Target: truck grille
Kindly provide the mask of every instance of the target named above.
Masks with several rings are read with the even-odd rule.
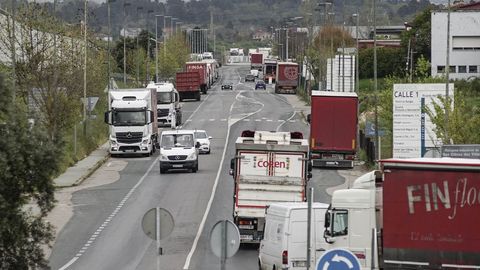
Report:
[[[171,160],[185,160],[187,157],[187,155],[171,155],[173,156],[168,156],[168,159]]]
[[[117,132],[116,135],[117,141],[120,143],[124,143],[128,144],[139,143],[142,141],[143,133],[141,132]]]
[[[158,109],[157,112],[157,116],[160,117],[164,117],[169,115],[169,109]]]

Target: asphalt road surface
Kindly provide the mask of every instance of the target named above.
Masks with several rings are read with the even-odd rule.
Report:
[[[119,180],[110,184],[78,191],[73,194],[74,215],[60,233],[54,245],[50,260],[51,269],[102,269],[106,270],[131,269],[163,269],[167,270],[190,269],[207,270],[220,269],[220,260],[210,251],[209,240],[210,231],[217,221],[225,219],[232,220],[233,200],[233,179],[228,173],[230,160],[234,154],[234,142],[243,130],[301,131],[308,138],[308,127],[288,102],[284,96],[273,94],[273,89],[269,86],[266,90],[254,90],[254,82],[244,82],[244,76],[248,71],[249,66],[225,66],[220,69],[221,76],[219,80],[199,102],[183,102],[183,129],[204,129],[211,137],[211,154],[199,156],[199,171],[195,173],[180,171],[159,175],[158,153],[150,157],[127,157],[111,158],[110,162],[119,159],[128,163],[119,173]],[[161,207],[171,211],[175,221],[175,226],[171,235],[162,241],[163,255],[157,256],[156,243],[145,235],[141,228],[141,220],[144,213],[154,207]],[[334,170],[315,170],[309,185],[315,188],[315,201],[328,202],[329,197],[324,190],[328,187],[342,184],[345,180]],[[227,269],[257,269],[258,246],[242,246],[238,253],[227,261]],[[233,84],[233,90],[220,90],[223,82]]]

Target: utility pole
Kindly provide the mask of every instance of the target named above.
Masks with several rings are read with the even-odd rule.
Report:
[[[451,2],[452,1],[448,0],[447,15],[447,39],[446,60],[445,70],[446,78],[446,102],[444,106],[445,106],[445,124],[444,122],[445,128],[444,127],[445,133],[445,143],[448,144],[449,142],[449,134],[448,130],[449,122],[449,112],[450,108],[449,91],[449,74],[450,68],[449,64],[450,60],[449,61],[450,47],[450,22],[451,6]]]
[[[164,46],[164,59],[166,56],[166,18],[171,18],[171,16],[164,16],[163,31],[162,31]]]
[[[16,8],[15,4],[15,0],[11,0],[11,10],[12,26],[10,38],[11,46],[11,51],[12,71],[12,88],[13,102],[15,102],[16,96],[16,59],[15,32],[15,12]]]
[[[149,10],[147,11],[146,22],[147,37],[147,41],[146,64],[146,84],[148,84],[150,80],[150,66],[149,62],[150,58],[150,41],[149,22],[149,14],[154,12],[153,10]]]
[[[345,39],[344,35],[345,31],[345,0],[343,0],[342,5],[343,5],[342,8],[342,92],[345,92],[345,51]]]
[[[157,20],[159,16],[164,16],[162,15],[155,15],[155,33],[156,31],[155,38],[156,43],[155,46],[155,75],[156,79],[155,82],[158,82],[159,75],[158,58],[158,20]]]
[[[136,57],[136,83],[138,87],[140,81],[139,77],[140,77],[139,73],[140,65],[140,53],[138,53],[142,50],[140,50],[139,41],[139,34],[141,33],[138,33],[136,39],[136,46],[137,50]],[[136,11],[137,19],[139,19],[139,11],[144,9],[142,8],[144,7],[137,7]]]
[[[124,14],[123,23],[123,81],[125,85],[126,83],[126,16],[126,7],[130,5],[131,4],[124,1],[123,6],[123,16]]]
[[[109,90],[112,88],[111,83],[111,45],[110,45],[112,37],[111,30],[111,13],[110,4],[116,0],[107,0],[107,9],[108,29],[108,38],[107,42],[108,52],[108,88]]]
[[[359,93],[359,49],[359,11],[357,7],[357,13],[352,15],[354,16],[352,17],[356,18],[356,44],[355,63],[355,91],[358,95]]]
[[[374,32],[373,36],[374,46],[374,61],[373,65],[374,71],[374,83],[375,105],[375,144],[377,151],[377,160],[381,159],[381,154],[379,133],[378,116],[378,99],[377,78],[377,49],[376,38],[377,40],[376,33],[376,0],[373,0],[373,22]]]
[[[87,122],[86,113],[88,100],[87,99],[86,93],[87,83],[87,47],[88,49],[87,42],[87,8],[88,0],[84,0],[84,68],[83,95],[84,99],[83,106],[83,112],[84,132],[85,137],[87,133]]]

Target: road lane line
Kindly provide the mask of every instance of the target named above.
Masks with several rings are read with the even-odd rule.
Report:
[[[293,111],[292,115],[286,120],[279,125],[277,126],[276,131],[278,132],[283,125],[289,121],[296,115],[296,111]]]
[[[135,190],[142,184],[144,180],[151,171],[156,164],[158,163],[159,157],[157,157],[152,163],[146,172],[140,179],[130,190],[124,198],[124,200],[128,199]],[[123,206],[117,206],[111,215],[109,215],[108,219],[107,217],[101,226],[90,236],[90,238],[94,236],[96,237],[100,236],[101,232],[107,227],[107,225],[113,218],[116,214],[122,207]],[[59,270],[63,270],[67,269],[73,264],[81,257],[77,256],[73,258],[69,261],[69,262],[60,268]],[[82,250],[86,251],[91,245],[94,241],[92,241],[88,240],[81,249]]]
[[[231,114],[234,107],[235,102],[233,102],[230,108],[229,117],[231,121],[228,121],[227,133],[224,145],[225,145],[220,163],[212,190],[210,198],[207,204],[207,207],[205,211],[204,215],[200,224],[195,238],[191,249],[186,259],[183,269],[188,270],[190,265],[191,260],[195,251],[200,237],[202,233],[214,198],[222,169],[225,158],[227,147],[228,141],[230,134],[231,126],[238,122],[259,112],[264,108],[264,104],[259,101],[254,99],[256,101],[253,103],[262,104],[261,108],[256,111],[249,114],[239,119],[234,119],[236,120],[231,119]],[[241,91],[236,95],[235,100],[239,101],[239,96],[245,91]]]

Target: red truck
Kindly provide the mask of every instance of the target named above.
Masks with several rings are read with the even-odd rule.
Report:
[[[183,101],[185,99],[195,99],[200,102],[201,90],[201,85],[200,74],[197,70],[192,72],[176,72],[176,88],[179,94],[180,101]]]
[[[253,69],[261,71],[263,67],[263,54],[261,53],[252,53],[250,56],[251,66],[251,70],[253,70]]]
[[[210,86],[209,73],[208,64],[205,62],[188,62],[185,64],[185,68],[187,72],[197,72],[199,73],[200,85],[200,89],[203,94],[206,94],[208,89]]]
[[[277,62],[276,76],[275,93],[288,93],[295,94],[298,85],[299,67],[297,63],[287,62]]]
[[[389,159],[380,161],[380,170],[370,172],[358,178],[350,189],[333,191],[331,204],[326,216],[324,237],[328,245],[327,250],[341,248],[351,251],[359,259],[363,269],[480,269],[480,159],[430,158],[416,158],[414,159]]]
[[[357,124],[358,120],[357,116],[358,98],[356,93],[350,92],[312,91],[311,100],[311,114],[306,118],[310,123],[310,145],[312,162],[315,167],[339,167],[352,168],[356,152],[357,128]]]

